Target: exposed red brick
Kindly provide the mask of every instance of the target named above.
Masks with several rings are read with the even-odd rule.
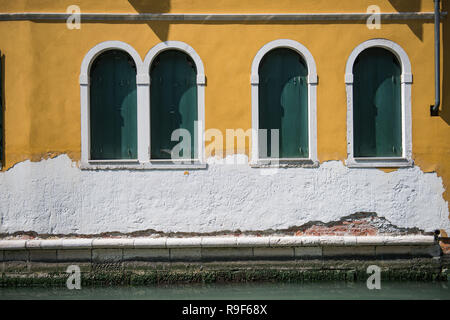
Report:
[[[446,240],[448,241],[440,241],[440,245],[442,249],[443,253],[443,254],[448,255],[450,255],[450,241]]]
[[[344,221],[339,224],[335,224],[330,226],[324,225],[313,225],[304,230],[300,230],[295,233],[296,236],[302,236],[300,235],[311,236],[329,235],[340,236],[350,235],[357,236],[373,236],[378,234],[378,230],[372,225],[370,223],[372,219],[362,219],[364,220]]]

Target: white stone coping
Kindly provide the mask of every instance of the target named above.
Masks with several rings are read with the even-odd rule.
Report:
[[[421,246],[437,244],[437,242],[434,236],[419,235],[409,235],[405,236],[276,236],[254,237],[247,236],[237,237],[218,237],[158,238],[94,238],[90,239],[82,238],[47,240],[0,240],[0,250],[67,249],[89,249],[112,248],[164,248],[168,249],[175,248],[212,248],[275,247],[312,247],[335,246]]]

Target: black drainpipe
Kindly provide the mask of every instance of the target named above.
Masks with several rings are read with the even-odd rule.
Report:
[[[435,15],[435,104],[430,107],[431,116],[439,116],[440,96],[440,0],[434,0],[435,12],[434,17]]]

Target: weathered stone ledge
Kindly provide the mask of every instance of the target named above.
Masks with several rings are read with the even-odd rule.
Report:
[[[83,239],[78,238],[70,239],[36,240],[0,240],[0,250],[41,249],[80,249],[103,248],[204,248],[263,247],[294,247],[298,246],[302,247],[319,246],[392,246],[401,245],[420,246],[433,245],[437,243],[434,236],[420,235],[408,235],[404,236],[312,236],[242,237],[201,237],[179,238],[105,238]]]
[[[175,262],[192,261],[227,261],[292,260],[327,259],[337,258],[344,259],[350,258],[361,259],[408,258],[421,257],[433,258],[441,255],[440,246],[433,236],[395,236],[361,237],[351,236],[345,237],[321,236],[315,237],[215,237],[169,238],[75,239],[45,240],[0,240],[0,262],[45,262],[50,263],[73,262],[83,262],[102,263],[132,261]]]

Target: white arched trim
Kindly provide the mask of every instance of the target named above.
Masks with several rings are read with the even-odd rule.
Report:
[[[345,79],[347,98],[347,149],[348,157],[345,163],[350,167],[405,167],[413,165],[412,154],[412,135],[411,112],[411,88],[413,79],[410,60],[404,49],[394,42],[386,39],[372,39],[362,43],[353,50],[348,59],[345,72]],[[390,51],[396,56],[402,68],[401,83],[401,88],[402,128],[402,146],[403,152],[402,157],[382,158],[354,158],[354,147],[353,138],[354,134],[353,125],[353,66],[358,56],[365,50],[372,47],[379,47]]]
[[[308,159],[271,159],[270,164],[281,165],[285,162],[289,165],[297,163],[299,165],[315,166],[318,165],[317,148],[317,88],[318,80],[316,64],[312,55],[308,49],[303,45],[296,41],[287,39],[278,39],[265,44],[257,53],[253,61],[251,71],[251,93],[252,115],[252,147],[251,164],[255,166],[267,164],[267,160],[259,159],[259,141],[258,137],[259,121],[259,67],[263,58],[267,53],[276,48],[288,48],[297,52],[305,60],[308,70],[308,96],[309,154]]]
[[[196,66],[197,70],[197,84],[205,85],[206,81],[204,67],[203,63],[200,57],[197,53],[192,47],[185,43],[180,41],[166,41],[158,44],[153,47],[147,54],[144,61],[144,72],[148,74],[150,71],[150,67],[154,59],[162,52],[168,50],[179,50],[189,55],[193,60]]]
[[[198,159],[192,159],[194,163],[205,164],[204,153],[204,135],[205,103],[205,91],[206,79],[203,62],[200,57],[194,49],[186,43],[179,41],[165,41],[154,46],[147,54],[144,61],[143,66],[144,73],[149,77],[150,68],[155,58],[162,52],[168,50],[178,50],[183,52],[190,56],[196,65],[197,73],[197,97],[198,119],[196,129],[195,138],[197,141]],[[145,119],[150,119],[150,80],[149,78],[148,84],[148,90],[145,91],[146,96],[144,97],[148,104],[146,109],[148,113],[145,115]],[[151,138],[148,134],[147,138],[148,150],[151,150],[150,145]],[[150,132],[150,120],[148,124],[147,132]]]
[[[127,52],[131,56],[134,61],[136,66],[137,74],[139,74],[142,67],[142,61],[140,56],[134,48],[128,44],[121,41],[106,41],[98,44],[89,50],[89,51],[85,56],[82,62],[79,81],[81,85],[89,85],[89,75],[91,66],[95,59],[102,53],[106,51],[115,50],[121,50]]]

